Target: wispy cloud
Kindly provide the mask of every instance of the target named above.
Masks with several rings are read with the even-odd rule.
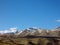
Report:
[[[16,32],[17,29],[14,27],[15,28],[11,28],[8,30],[0,30],[0,34],[1,32],[2,34],[5,33]]]
[[[59,20],[56,20],[56,22],[60,22],[60,18]]]

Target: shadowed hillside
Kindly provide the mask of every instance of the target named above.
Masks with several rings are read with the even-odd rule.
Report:
[[[40,29],[32,28],[28,28],[30,29],[26,29],[22,31],[21,32],[17,31],[14,33],[8,33],[0,34],[0,45],[60,45],[60,28],[57,28],[53,30]]]

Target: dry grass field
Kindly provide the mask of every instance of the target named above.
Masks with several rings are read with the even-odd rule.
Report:
[[[60,41],[59,41],[60,39],[56,39],[56,41],[53,40],[53,39],[50,39],[50,38],[20,38],[20,37],[8,37],[8,36],[2,36],[0,37],[0,45],[60,45],[59,43],[60,43]],[[58,40],[58,41],[57,41]]]

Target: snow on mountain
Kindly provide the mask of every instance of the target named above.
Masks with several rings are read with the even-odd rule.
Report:
[[[58,34],[58,30],[60,30],[60,27],[57,28],[52,30],[42,29],[43,28],[31,27],[33,28],[29,28],[22,30],[18,30],[15,28],[11,28],[8,30],[0,31],[1,34],[10,33],[11,34],[15,33],[13,34],[20,36],[33,35],[39,36],[40,35],[44,36],[45,35],[57,35]],[[56,32],[56,30],[57,30],[57,31]],[[60,33],[59,34],[60,36]]]
[[[17,31],[16,28],[11,28],[7,30],[0,30],[1,35],[2,34],[9,33],[15,33]]]
[[[22,31],[18,32],[17,36],[18,35],[22,36],[31,35],[36,35],[40,34],[43,30],[44,29],[33,27],[32,28],[28,28]]]

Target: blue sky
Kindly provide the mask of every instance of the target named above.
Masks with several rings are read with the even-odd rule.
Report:
[[[21,29],[19,30],[31,27],[37,27],[49,29],[52,29],[58,26],[60,26],[60,0],[0,0],[0,30],[8,29],[12,27],[17,27],[17,29]]]

